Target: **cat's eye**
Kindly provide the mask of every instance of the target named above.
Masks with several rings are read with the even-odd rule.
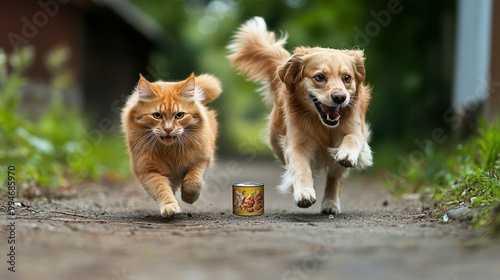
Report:
[[[315,76],[314,75],[314,79],[318,82],[325,82],[326,80],[326,78],[324,74],[319,74]]]
[[[347,74],[342,77],[344,78],[342,78],[345,83],[347,83],[351,82],[351,78],[352,79],[350,75]]]
[[[184,112],[180,112],[176,113],[174,117],[176,118],[174,119],[180,119],[184,117]]]
[[[163,118],[163,115],[161,113],[157,112],[153,113],[152,115],[155,119],[159,119]]]

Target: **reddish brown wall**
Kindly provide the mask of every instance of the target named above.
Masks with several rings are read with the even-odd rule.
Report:
[[[117,117],[116,113],[111,110],[112,106],[123,105],[116,102],[125,99],[121,97],[129,94],[137,81],[139,73],[146,74],[150,53],[155,47],[153,43],[137,30],[111,7],[106,5],[99,5],[89,0],[45,0],[40,2],[52,4],[47,12],[40,4],[38,0],[3,1],[0,11],[0,47],[9,53],[15,51],[11,41],[14,35],[29,40],[28,44],[34,46],[36,51],[34,65],[25,73],[32,82],[48,85],[51,77],[43,62],[46,52],[58,44],[64,44],[69,47],[72,53],[69,68],[74,77],[76,91],[70,94],[84,93],[76,98],[96,122],[105,117]],[[32,24],[38,30],[34,31],[28,28]],[[35,34],[26,34],[27,29]],[[56,8],[53,3],[58,3]]]
[[[2,6],[0,20],[0,45],[8,54],[17,50],[13,44],[19,38],[28,41],[27,44],[35,46],[35,61],[33,66],[29,69],[27,73],[30,78],[35,80],[46,81],[50,78],[50,74],[44,65],[43,60],[47,52],[57,44],[64,44],[68,46],[72,52],[69,67],[75,79],[76,86],[80,87],[82,83],[82,77],[81,64],[82,52],[80,48],[81,44],[82,33],[80,21],[80,14],[75,8],[74,3],[60,4],[56,1],[50,1],[50,3],[56,3],[57,6],[52,5],[47,7],[48,12],[35,1],[3,1]]]

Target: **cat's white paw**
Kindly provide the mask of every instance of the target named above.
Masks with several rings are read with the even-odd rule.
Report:
[[[322,203],[321,212],[323,214],[331,214],[335,215],[340,213],[341,212],[340,201],[338,200],[329,199],[325,198]]]
[[[161,215],[165,217],[171,217],[176,214],[183,212],[177,203],[170,203],[162,206],[161,207]]]
[[[303,208],[307,208],[313,205],[316,201],[316,196],[314,188],[306,188],[294,187],[294,199],[298,207]]]

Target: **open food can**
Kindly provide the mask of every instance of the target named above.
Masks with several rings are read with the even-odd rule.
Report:
[[[240,181],[232,184],[233,202],[233,214],[238,215],[249,216],[260,215],[264,214],[264,183],[257,181]]]

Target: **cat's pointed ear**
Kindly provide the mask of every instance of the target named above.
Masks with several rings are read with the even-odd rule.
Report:
[[[196,87],[195,80],[194,76],[191,74],[190,76],[184,84],[180,92],[181,96],[186,98],[189,99],[193,99],[195,95],[195,91]]]
[[[198,101],[202,101],[205,97],[202,90],[198,87],[196,85],[194,73],[191,73],[191,74],[186,81],[183,86],[180,92],[180,95],[185,98],[189,100]]]
[[[153,99],[155,96],[156,98],[156,94],[152,88],[150,82],[141,75],[137,86],[137,90],[139,93],[139,99],[145,101]]]

